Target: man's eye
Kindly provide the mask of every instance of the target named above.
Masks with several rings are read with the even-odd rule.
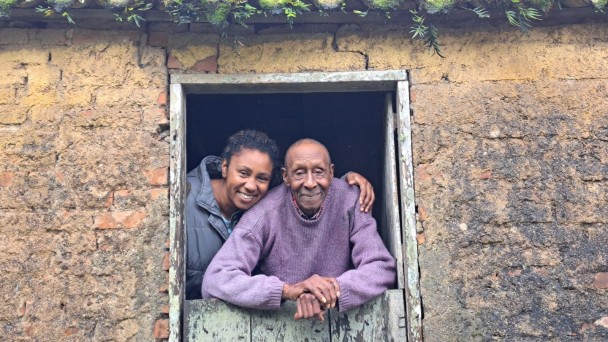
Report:
[[[242,176],[247,176],[248,175],[246,171],[239,171],[239,174]]]

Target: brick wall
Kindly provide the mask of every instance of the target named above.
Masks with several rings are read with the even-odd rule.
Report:
[[[488,27],[442,30],[445,59],[433,56],[424,48],[410,41],[407,28],[388,25],[358,25],[298,27],[293,30],[261,29],[254,35],[241,34],[244,47],[192,33],[165,37],[173,64],[169,66],[172,72],[194,72],[199,61],[213,57],[220,73],[380,70],[409,69],[413,118],[415,177],[421,232],[418,237],[425,341],[459,341],[503,339],[582,340],[602,340],[608,337],[608,300],[606,296],[608,264],[608,198],[604,192],[608,187],[608,28],[602,24],[538,27],[526,35],[510,27]]]
[[[3,271],[0,283],[0,326],[4,340],[75,341],[136,341],[151,340],[156,319],[166,318],[166,276],[162,265],[168,231],[168,145],[162,132],[168,128],[166,58],[163,50],[140,45],[138,32],[99,32],[76,30],[35,30],[1,29],[0,34],[0,171],[0,264]],[[167,335],[160,329],[157,336]]]
[[[489,340],[493,339],[598,340],[608,339],[608,213],[607,181],[608,169],[608,62],[608,29],[606,25],[586,24],[535,28],[528,36],[505,26],[442,30],[445,59],[440,59],[409,39],[408,28],[397,25],[322,25],[264,28],[241,32],[241,45],[191,24],[189,32],[166,32],[158,28],[147,36],[135,32],[64,30],[0,30],[0,103],[2,115],[0,119],[0,196],[2,264],[0,323],[9,339],[148,340],[167,336],[167,246],[168,224],[167,177],[167,72],[246,73],[409,69],[413,118],[416,192],[421,230],[419,241],[424,333],[427,341]]]

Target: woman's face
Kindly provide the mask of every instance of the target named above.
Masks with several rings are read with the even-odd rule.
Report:
[[[250,208],[262,198],[268,192],[271,179],[273,166],[269,155],[258,150],[250,149],[244,149],[238,153],[232,156],[229,164],[224,160],[222,164],[222,175],[226,182],[228,198],[237,209],[241,210],[246,210]]]

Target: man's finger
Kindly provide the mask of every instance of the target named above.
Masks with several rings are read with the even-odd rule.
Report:
[[[296,300],[297,306],[297,310],[295,315],[294,316],[294,320],[298,320],[302,318],[303,318],[302,311],[302,301],[299,299]]]
[[[321,302],[325,304],[327,303],[327,300],[323,294],[317,287],[310,289],[311,294],[312,294]]]
[[[337,296],[335,286],[332,281],[328,278],[324,278],[325,286],[326,286],[322,291],[327,301],[326,303],[323,303],[326,307],[331,308],[335,307],[335,304],[337,300]]]
[[[339,284],[335,278],[327,278],[327,279],[332,285],[336,294],[336,297],[339,298],[341,294],[340,289],[340,288]]]
[[[303,317],[306,318],[310,318],[314,316],[314,313],[313,304],[310,299],[307,298],[303,300]],[[314,299],[316,303],[316,301],[314,298],[313,301]]]

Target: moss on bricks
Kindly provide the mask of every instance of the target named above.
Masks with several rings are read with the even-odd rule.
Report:
[[[398,6],[401,2],[404,2],[401,0],[370,0],[368,4],[369,4],[370,8],[374,9],[387,10],[391,10]]]
[[[9,11],[10,7],[11,7],[17,3],[17,0],[0,0],[0,18],[8,16]]]
[[[596,8],[601,10],[602,9],[608,4],[608,0],[591,0],[591,1]]]
[[[344,0],[313,0],[314,4],[318,7],[325,10],[331,10],[339,8],[344,2]]]
[[[431,14],[446,11],[452,7],[455,3],[455,0],[428,0],[423,2],[423,5],[427,12]]]
[[[221,2],[217,1],[218,2],[207,2],[207,10],[205,13],[206,19],[212,24],[220,26],[224,24],[228,18],[231,11],[231,5],[225,2]]]
[[[47,3],[52,7],[54,11],[59,13],[62,12],[71,6],[74,2],[74,0],[47,0]]]
[[[278,14],[282,12],[282,8],[286,6],[287,2],[286,0],[260,0],[259,3],[261,8],[274,14]]]

